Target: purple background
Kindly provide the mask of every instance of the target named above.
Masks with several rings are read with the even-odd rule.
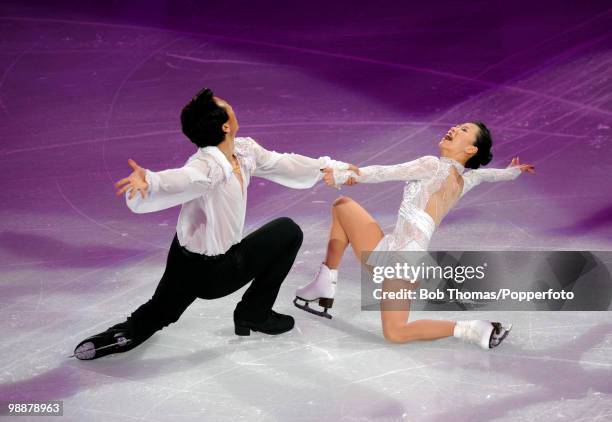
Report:
[[[536,165],[537,176],[524,175],[514,182],[480,186],[465,197],[443,222],[430,245],[438,249],[610,249],[612,245],[612,32],[611,2],[507,1],[450,2],[342,2],[317,0],[301,2],[54,1],[4,2],[0,5],[0,158],[2,164],[0,248],[0,309],[3,343],[0,348],[4,397],[68,399],[78,393],[98,398],[97,409],[118,397],[104,391],[104,385],[126,377],[141,387],[144,380],[154,392],[132,396],[129,389],[115,391],[129,402],[120,411],[147,419],[153,410],[144,406],[167,392],[150,380],[199,363],[229,355],[234,346],[207,353],[210,343],[224,344],[231,335],[231,310],[236,297],[213,304],[197,304],[171,334],[208,355],[149,363],[140,355],[117,366],[82,366],[62,360],[80,339],[121,319],[151,294],[163,268],[165,254],[174,231],[178,208],[145,215],[132,214],[114,193],[113,182],[129,174],[128,157],[153,171],[181,165],[195,149],[180,132],[179,111],[194,93],[206,85],[234,105],[241,127],[239,135],[253,137],[270,150],[328,156],[361,165],[398,163],[437,152],[437,143],[450,126],[475,118],[487,122],[494,136],[492,167],[505,167],[513,155]],[[588,375],[582,371],[581,355],[610,331],[586,317],[581,335],[588,347],[565,347],[563,335],[546,339],[559,346],[548,354],[533,346],[549,326],[565,326],[567,315],[538,320],[516,316],[517,331],[506,351],[515,358],[487,358],[491,367],[511,367],[499,392],[508,409],[523,408],[525,418],[541,415],[528,409],[535,403],[580,397],[609,380],[609,359],[595,354],[604,362]],[[279,301],[280,311],[298,312],[290,305],[294,288],[311,278],[322,257],[329,220],[329,205],[339,193],[322,185],[310,190],[292,190],[255,178],[249,188],[248,230],[276,216],[289,215],[305,229],[306,241]],[[337,393],[321,390],[343,412],[323,414],[336,421],[346,414],[397,417],[410,408],[409,416],[421,417],[420,408],[409,401],[396,401],[355,386]],[[402,184],[392,183],[342,189],[356,199],[390,230],[401,199]],[[466,371],[453,391],[436,390],[418,402],[440,406],[441,415],[472,419],[471,408],[445,408],[439,400],[459,394],[483,405],[475,411],[487,418],[503,415],[506,408],[487,405],[472,372]],[[376,314],[359,315],[357,282],[348,279],[338,313],[373,324],[359,347],[367,349],[380,337]],[[329,326],[300,314],[298,338],[308,332],[307,341],[337,329],[359,339],[359,330],[340,320]],[[427,376],[437,376],[436,352],[448,352],[450,342],[437,342],[412,357],[427,367]],[[222,316],[227,328],[204,335],[193,327],[197,311]],[[402,365],[384,349],[364,361],[361,372],[385,363]],[[541,386],[541,395],[513,396],[512,385]],[[612,410],[585,399],[580,416]],[[240,390],[241,377],[224,385],[236,397],[247,397],[253,390]],[[378,398],[383,410],[364,411],[358,398]],[[295,411],[276,406],[266,409],[282,420]],[[358,280],[358,266],[347,258],[345,274]],[[578,383],[551,382],[551,372]],[[245,401],[249,416],[260,400]],[[539,369],[544,355],[552,357],[546,370]],[[184,388],[179,379],[171,378],[166,384]],[[206,343],[193,346],[196,338],[205,335]],[[288,393],[299,396],[305,392],[288,387]],[[313,356],[299,356],[295,362],[307,362]],[[275,343],[263,343],[257,355]],[[342,375],[353,384],[349,369]],[[172,341],[170,333],[157,342]],[[453,356],[461,364],[467,355]],[[253,385],[263,381],[253,373]]]

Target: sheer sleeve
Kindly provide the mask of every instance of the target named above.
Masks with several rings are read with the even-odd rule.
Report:
[[[321,169],[328,167],[336,169],[347,169],[349,164],[342,162],[333,160],[326,156],[316,159],[293,153],[281,153],[267,150],[259,145],[253,139],[246,138],[250,140],[253,153],[255,156],[256,165],[253,174],[255,176],[264,178],[288,187],[300,189],[313,187],[323,176]]]
[[[391,181],[400,181],[421,180],[429,177],[437,170],[439,162],[438,158],[431,156],[425,156],[415,160],[395,165],[374,165],[360,168],[360,175],[357,175],[351,171],[345,170],[334,170],[334,178],[337,185],[342,184],[350,177],[354,177],[358,183],[377,183]]]
[[[508,181],[516,179],[521,173],[520,167],[514,166],[512,167],[508,167],[504,169],[479,169],[471,170],[463,174],[464,185],[462,195],[466,193],[474,187],[483,182],[491,182]]]
[[[222,169],[216,164],[203,159],[194,159],[181,168],[164,170],[157,172],[146,170],[146,180],[149,186],[146,197],[142,198],[139,193],[129,200],[129,190],[126,194],[126,203],[131,210],[136,213],[144,213],[157,211],[182,204],[201,196],[204,196],[218,185],[223,179]]]

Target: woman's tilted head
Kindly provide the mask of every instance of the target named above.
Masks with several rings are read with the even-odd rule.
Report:
[[[461,161],[465,160],[465,168],[476,169],[483,165],[488,164],[492,159],[491,146],[492,148],[492,140],[490,132],[484,123],[477,121],[464,123],[453,127],[452,126],[439,143],[440,151],[442,156],[447,156]]]
[[[215,146],[221,143],[225,138],[226,134],[234,135],[237,131],[238,127],[236,119],[230,105],[222,99],[214,96],[213,92],[210,89],[206,88],[198,92],[183,109],[180,116],[183,133],[195,144],[199,147]]]
[[[478,150],[475,155],[470,158],[466,163],[465,167],[475,169],[488,164],[493,158],[491,150],[492,146],[492,138],[489,130],[484,123],[477,121],[471,122],[479,128],[474,145]]]

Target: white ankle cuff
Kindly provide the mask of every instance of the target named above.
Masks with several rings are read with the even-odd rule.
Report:
[[[338,270],[336,269],[331,269],[324,263],[322,263],[322,267],[326,267],[325,268],[329,273],[330,277],[332,281],[337,281],[338,277]]]
[[[456,325],[455,325],[453,333],[453,337],[458,338],[462,338],[465,327],[467,321],[456,321]]]

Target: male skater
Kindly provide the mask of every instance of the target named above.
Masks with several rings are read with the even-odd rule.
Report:
[[[274,335],[293,329],[294,319],[290,316],[276,313],[272,309],[281,285],[291,268],[304,236],[299,226],[287,217],[275,219],[242,239],[246,207],[247,189],[251,176],[259,176],[293,188],[309,188],[322,178],[321,169],[328,167],[341,169],[356,168],[326,157],[315,159],[295,154],[280,154],[263,148],[250,138],[235,138],[239,127],[231,106],[208,89],[203,89],[183,108],[181,115],[182,131],[199,148],[183,167],[156,172],[144,169],[131,159],[127,162],[134,171],[116,184],[118,196],[125,193],[128,207],[135,213],[152,212],[181,205],[175,236],[171,245],[164,274],[151,299],[133,312],[125,321],[80,342],[75,349],[74,356],[83,360],[95,359],[110,354],[131,350],[168,325],[177,321],[186,308],[197,298],[214,299],[229,295],[253,280],[234,310],[235,334],[248,337],[251,330]]]

